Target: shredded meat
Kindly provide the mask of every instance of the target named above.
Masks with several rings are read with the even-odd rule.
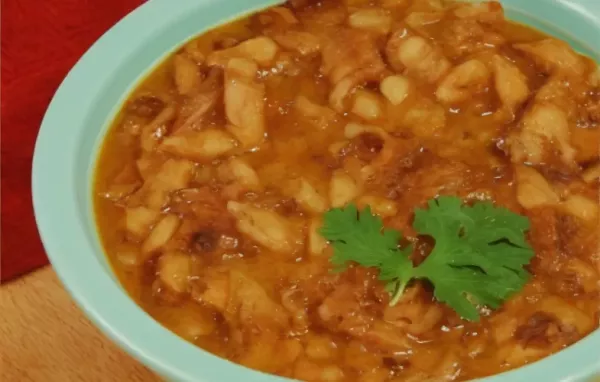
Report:
[[[552,331],[558,331],[556,317],[553,317],[546,313],[542,312],[536,312],[529,317],[526,323],[518,327],[515,332],[515,338],[523,343],[524,347],[533,346],[542,347],[548,345],[551,339],[549,337]]]
[[[386,69],[375,43],[370,35],[354,29],[337,29],[326,34],[323,41],[322,62],[321,70],[329,79],[334,86],[330,98],[330,102],[336,111],[343,109],[343,101],[349,92],[355,87],[370,81],[379,81]]]
[[[165,102],[158,97],[150,96],[142,96],[132,101],[128,106],[128,111],[129,111],[141,117],[148,118],[152,118],[156,117],[165,106]]]

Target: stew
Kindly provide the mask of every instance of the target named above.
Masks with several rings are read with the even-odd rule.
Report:
[[[212,353],[257,370],[306,381],[438,381],[463,380],[495,374],[541,359],[566,347],[598,328],[600,317],[600,263],[598,206],[600,169],[600,70],[595,62],[575,52],[567,43],[507,20],[499,2],[465,3],[436,0],[366,0],[326,1],[292,0],[210,31],[186,43],[159,66],[133,91],[106,137],[97,165],[94,198],[99,235],[116,274],[131,297],[159,322],[183,338]],[[437,269],[407,274],[402,269],[418,269],[437,253]],[[433,233],[449,228],[457,237],[448,241]],[[496,236],[478,245],[492,230]],[[388,265],[402,259],[402,268]],[[455,275],[465,279],[441,282]],[[500,288],[492,295],[490,282]],[[470,219],[477,209],[481,220]]]

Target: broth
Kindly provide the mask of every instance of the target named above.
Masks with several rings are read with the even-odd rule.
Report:
[[[292,0],[284,6],[273,8],[210,31],[194,39],[165,60],[132,93],[106,137],[97,165],[94,199],[97,224],[103,246],[121,283],[136,303],[167,328],[205,350],[257,370],[307,381],[418,381],[465,380],[499,373],[534,361],[561,350],[599,327],[600,250],[598,244],[598,181],[600,174],[600,74],[594,61],[574,53],[568,45],[529,28],[505,20],[499,3],[466,4],[433,0],[323,1]],[[457,196],[468,203],[487,200],[528,218],[531,226],[526,237],[536,254],[526,269],[532,274],[526,285],[495,310],[480,304],[480,321],[468,321],[433,296],[432,285],[422,280],[411,282],[397,305],[393,306],[376,269],[352,265],[342,272],[332,272],[332,249],[318,233],[326,210],[351,204],[371,206],[387,228],[397,229],[416,246],[411,260],[419,262],[431,251],[432,242],[411,228],[415,208],[424,208],[428,200],[446,195]]]

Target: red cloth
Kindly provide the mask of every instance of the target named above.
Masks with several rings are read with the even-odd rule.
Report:
[[[94,41],[121,18],[140,4],[144,0],[1,0],[1,163],[1,247],[0,280],[4,281],[48,263],[39,238],[34,219],[31,198],[31,162],[35,140],[44,112],[56,89],[69,70]]]

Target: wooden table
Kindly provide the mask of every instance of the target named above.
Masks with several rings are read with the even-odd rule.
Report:
[[[0,287],[0,381],[13,382],[114,382],[156,382],[160,380],[147,369],[118,348],[87,320],[65,291],[51,268],[47,267]]]

